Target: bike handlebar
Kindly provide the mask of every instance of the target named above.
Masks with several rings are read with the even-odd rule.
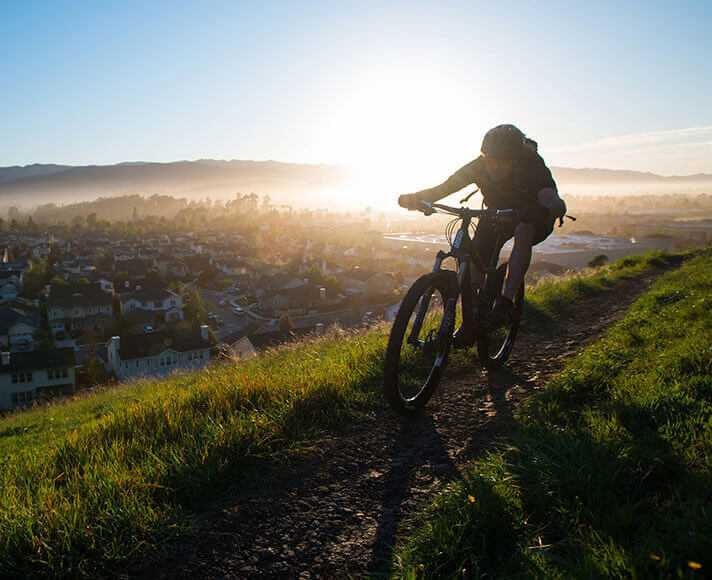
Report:
[[[487,215],[498,217],[515,217],[522,212],[518,210],[512,209],[495,210],[491,209],[481,209],[477,210],[464,207],[456,207],[420,200],[417,209],[426,215],[431,215],[434,213],[445,213],[458,216],[462,218],[469,217],[481,217]]]

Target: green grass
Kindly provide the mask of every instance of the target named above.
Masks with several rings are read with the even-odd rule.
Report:
[[[710,574],[712,567],[712,263],[712,251],[707,251],[675,271],[664,275],[602,340],[574,358],[545,388],[532,395],[516,416],[512,432],[471,465],[463,478],[445,489],[419,517],[409,524],[397,553],[395,575],[410,577],[603,577],[668,578]]]
[[[383,324],[363,333],[333,333],[278,350],[256,360],[157,381],[147,381],[106,389],[9,415],[0,420],[0,575],[105,576],[128,571],[136,564],[148,561],[168,543],[193,530],[195,514],[227,488],[252,482],[321,436],[325,430],[335,430],[384,405],[380,393],[383,359],[389,328]],[[530,324],[536,324],[537,317],[552,317],[587,293],[600,292],[623,279],[687,257],[656,254],[633,259],[560,282],[542,283],[529,293]],[[457,372],[471,365],[471,356],[457,353],[448,371]],[[557,290],[558,283],[570,287],[563,294]]]

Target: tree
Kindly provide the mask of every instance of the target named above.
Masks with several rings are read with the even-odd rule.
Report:
[[[281,316],[278,322],[278,326],[281,332],[286,333],[284,334],[289,334],[293,332],[295,328],[294,324],[289,314],[285,312],[285,314]]]
[[[111,269],[111,268],[115,261],[114,255],[113,251],[109,250],[105,248],[101,252],[99,259],[99,264],[101,268],[107,269]]]
[[[203,324],[207,319],[207,309],[196,287],[194,285],[189,287],[185,287],[183,297],[184,315],[185,319],[195,324]]]
[[[106,383],[110,378],[110,377],[102,363],[98,359],[96,356],[92,356],[84,361],[83,365],[86,378],[87,386],[91,386]]]
[[[316,285],[325,285],[326,277],[322,269],[318,264],[315,263],[310,266],[305,275],[311,284]]]
[[[45,285],[49,282],[52,277],[52,268],[49,262],[48,256],[45,255],[38,259],[33,259],[28,266],[24,277],[23,292],[26,296],[33,297],[38,292],[44,289]]]
[[[216,268],[212,266],[210,266],[202,270],[198,278],[198,282],[201,286],[205,286],[209,284],[217,278],[218,272]]]
[[[342,286],[336,276],[330,275],[325,277],[323,284],[327,291],[330,296],[334,296],[338,294],[343,290]]]
[[[40,349],[49,349],[53,347],[53,338],[52,333],[49,329],[41,328],[33,333],[33,338],[36,344],[36,347]]]

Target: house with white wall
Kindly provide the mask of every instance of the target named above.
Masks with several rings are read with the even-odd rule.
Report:
[[[142,332],[145,327],[150,327],[154,330],[160,329],[170,324],[174,324],[183,320],[182,298],[178,294],[159,287],[145,287],[137,286],[135,291],[119,295],[121,313],[131,325],[132,332]]]
[[[186,329],[168,329],[148,334],[118,337],[111,337],[106,344],[106,369],[120,380],[143,377],[164,376],[178,370],[189,370],[201,368],[209,364],[211,343],[207,325],[203,325],[198,328]]]
[[[49,326],[54,336],[61,331],[78,335],[90,328],[99,336],[103,336],[107,328],[113,324],[113,299],[111,295],[103,291],[100,284],[77,284],[47,286],[45,294],[47,302],[47,316]]]
[[[14,351],[24,351],[33,349],[35,333],[40,329],[40,313],[38,308],[32,306],[32,302],[19,300],[0,305],[0,349]]]
[[[8,409],[27,406],[37,399],[48,397],[59,394],[70,394],[74,392],[76,387],[75,368],[76,363],[74,348],[61,348],[19,352],[13,352],[3,351],[0,358],[0,408]]]

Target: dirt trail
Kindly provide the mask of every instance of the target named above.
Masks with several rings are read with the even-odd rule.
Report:
[[[578,304],[556,323],[535,332],[521,333],[511,358],[504,370],[488,374],[473,364],[472,375],[444,381],[422,417],[414,422],[400,421],[386,408],[369,420],[321,442],[309,458],[260,489],[247,490],[230,498],[205,526],[196,543],[155,567],[150,575],[154,577],[159,569],[164,577],[255,577],[318,578],[388,572],[392,556],[391,550],[399,524],[421,507],[430,495],[461,474],[459,469],[496,436],[506,432],[514,409],[525,396],[561,368],[563,361],[606,330],[654,279],[653,275],[625,282],[614,289]]]

